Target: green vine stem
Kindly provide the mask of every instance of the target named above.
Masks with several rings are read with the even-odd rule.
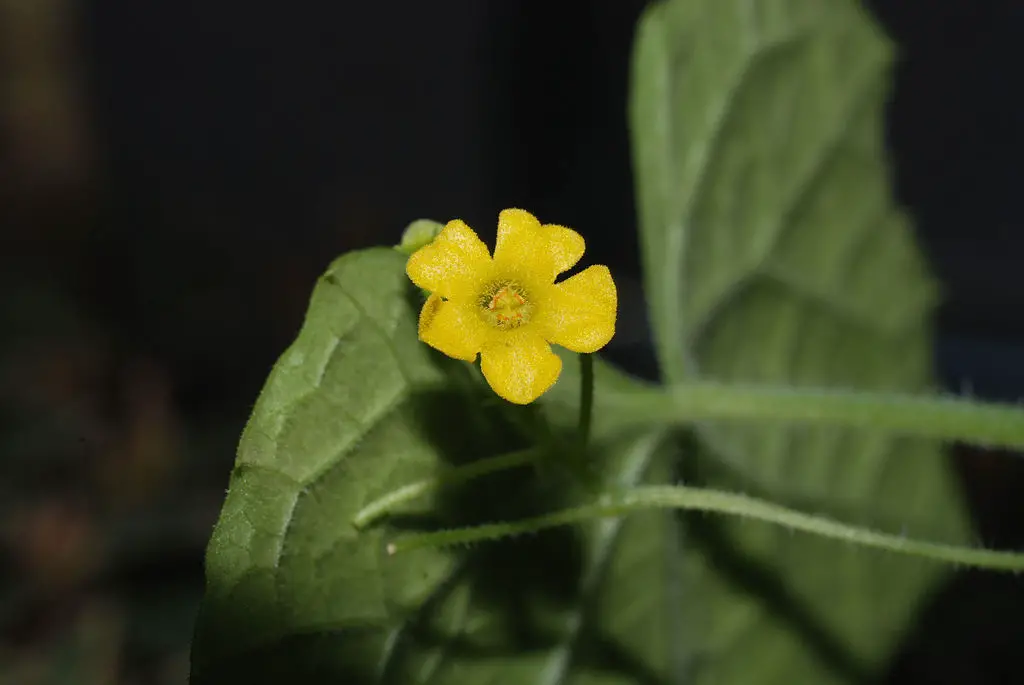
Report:
[[[1013,405],[986,403],[941,396],[922,396],[852,391],[761,386],[695,381],[661,392],[635,393],[606,396],[602,409],[644,418],[643,422],[682,424],[713,420],[733,420],[819,424],[866,429],[934,439],[955,440],[993,447],[1024,448],[1024,408]]]
[[[579,420],[578,429],[581,451],[585,451],[589,438],[593,409],[594,385],[593,355],[585,353],[579,353],[581,375]]]
[[[662,508],[694,510],[736,516],[776,524],[807,533],[887,551],[921,557],[937,561],[1003,571],[1024,571],[1024,553],[1006,552],[920,541],[842,523],[828,518],[805,513],[743,495],[715,490],[678,486],[641,486],[621,493],[606,495],[589,504],[519,521],[401,536],[389,543],[386,549],[390,555],[418,548],[460,545],[534,532],[547,528],[580,523],[601,517],[616,517],[641,509]]]
[[[353,526],[362,529],[408,502],[440,488],[465,482],[488,474],[534,463],[543,452],[535,447],[479,460],[460,467],[450,469],[438,477],[428,478],[408,484],[391,491],[360,509],[352,519]]]

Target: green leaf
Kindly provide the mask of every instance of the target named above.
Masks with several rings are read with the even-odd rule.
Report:
[[[655,459],[662,444],[658,430],[624,430],[607,409],[609,397],[621,392],[654,392],[600,365],[596,373],[606,386],[597,393],[592,471],[581,480],[554,455],[540,469],[512,471],[419,501],[385,525],[358,532],[349,521],[362,506],[388,491],[454,464],[518,448],[524,441],[514,426],[532,426],[543,413],[559,430],[575,425],[577,379],[570,365],[544,407],[512,407],[496,398],[471,366],[440,357],[416,339],[417,294],[404,275],[404,256],[390,248],[348,254],[335,262],[316,286],[302,331],[273,369],[242,437],[226,501],[208,549],[206,592],[193,644],[192,683],[415,683],[516,685],[570,683],[575,685],[662,682],[675,649],[663,627],[677,612],[663,593],[674,577],[661,562],[665,544],[676,541],[669,516],[654,512],[467,549],[431,549],[390,556],[384,551],[387,538],[397,532],[521,518],[592,497],[598,489],[631,486],[652,472],[666,479],[668,461]]]
[[[651,7],[641,22],[635,53],[631,115],[646,282],[659,359],[665,382],[678,384],[694,378],[919,392],[930,387],[930,317],[936,296],[907,221],[890,200],[883,145],[882,110],[887,92],[891,49],[858,4],[844,0],[674,0]],[[898,644],[922,599],[947,569],[806,537],[762,525],[689,518],[684,591],[687,623],[703,640],[695,682],[740,683],[848,682],[877,673]],[[708,425],[699,428],[683,476],[802,508],[923,538],[964,541],[966,524],[954,480],[938,445],[833,429]]]

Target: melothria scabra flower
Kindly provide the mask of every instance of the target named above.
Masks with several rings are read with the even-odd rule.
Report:
[[[584,238],[571,229],[557,225],[542,225],[532,214],[520,209],[506,209],[499,214],[496,246],[493,257],[478,236],[461,220],[449,221],[433,241],[411,254],[405,270],[415,284],[430,293],[419,318],[419,339],[451,357],[472,362],[480,354],[482,373],[496,394],[511,402],[524,405],[538,398],[556,382],[563,364],[550,348],[551,342],[578,353],[593,353],[607,344],[614,335],[617,304],[616,287],[607,266],[594,265],[557,284],[556,277],[574,266],[585,252]]]

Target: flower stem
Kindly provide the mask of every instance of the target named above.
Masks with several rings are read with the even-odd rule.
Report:
[[[588,443],[592,418],[593,408],[594,384],[593,355],[585,353],[579,353],[581,376],[578,432],[581,452],[585,451]]]
[[[546,528],[581,523],[600,517],[617,517],[638,510],[657,508],[693,510],[730,515],[780,525],[791,529],[877,549],[921,557],[937,561],[1005,571],[1024,571],[1024,553],[1008,552],[922,541],[851,525],[821,516],[816,516],[743,495],[723,491],[682,486],[641,486],[613,495],[606,495],[589,504],[515,522],[498,523],[398,537],[387,546],[387,551],[392,554],[418,548],[460,545],[538,531]]]
[[[351,520],[354,527],[361,529],[409,502],[421,496],[445,486],[462,483],[492,473],[510,469],[529,464],[535,461],[541,452],[537,449],[531,448],[479,460],[460,467],[452,468],[438,476],[417,481],[398,488],[389,492],[361,508]]]
[[[780,422],[839,426],[928,438],[959,441],[991,447],[1024,448],[1024,407],[1005,404],[987,403],[951,397],[844,390],[765,386],[694,381],[659,392],[639,393],[607,397],[605,401],[609,409],[627,417],[636,417],[637,422],[687,425],[696,422],[721,420],[768,423]]]

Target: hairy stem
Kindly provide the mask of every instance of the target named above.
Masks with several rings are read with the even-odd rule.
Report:
[[[800,531],[867,547],[926,558],[936,561],[1004,571],[1024,571],[1024,553],[1006,552],[921,541],[842,523],[826,517],[812,515],[746,496],[722,491],[681,486],[642,486],[617,494],[604,496],[592,503],[529,519],[398,537],[388,545],[388,552],[392,554],[417,548],[465,544],[538,531],[547,528],[584,522],[595,518],[620,516],[640,509],[663,508],[695,510],[741,517],[776,524]]]
[[[588,444],[593,410],[594,381],[593,358],[592,354],[579,353],[581,375],[579,417],[578,430],[581,450],[585,451]]]
[[[352,524],[357,528],[365,528],[371,523],[415,499],[440,488],[468,481],[492,473],[519,467],[533,463],[542,452],[536,448],[532,448],[483,459],[460,467],[450,469],[439,476],[414,482],[391,491],[360,509],[352,519]]]

